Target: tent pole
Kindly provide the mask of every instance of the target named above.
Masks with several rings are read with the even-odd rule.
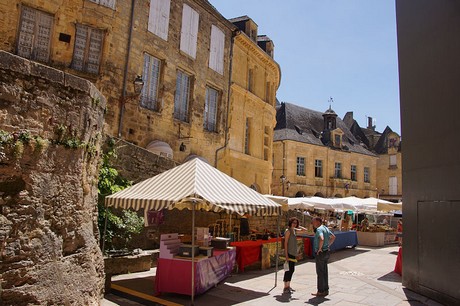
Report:
[[[192,279],[191,286],[191,305],[194,305],[195,281],[195,274],[194,276],[195,268],[195,263],[194,259],[195,259],[194,253],[195,237],[194,233],[195,227],[195,206],[196,202],[195,198],[192,202],[192,260],[191,264],[192,268],[191,269],[192,274],[191,281]]]
[[[275,275],[275,282],[274,287],[278,286],[277,285],[277,277],[279,261],[279,242],[277,241],[276,246],[276,252]],[[280,213],[282,212],[279,212],[277,216],[277,239],[278,241],[279,240],[280,228]]]

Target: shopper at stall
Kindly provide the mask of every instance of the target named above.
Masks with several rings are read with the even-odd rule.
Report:
[[[322,219],[318,217],[313,219],[313,225],[316,230],[315,234],[314,245],[315,259],[317,278],[317,292],[311,295],[318,296],[325,296],[329,294],[328,277],[328,261],[330,256],[330,252],[329,248],[334,242],[335,236],[327,227],[322,224]]]
[[[307,230],[307,229],[299,225],[299,220],[295,217],[291,217],[288,222],[288,229],[286,229],[284,237],[284,244],[285,258],[288,262],[289,266],[289,270],[285,272],[283,280],[284,282],[284,288],[283,293],[289,293],[294,290],[290,287],[290,283],[295,269],[295,264],[297,252],[297,242],[296,231],[299,230]]]

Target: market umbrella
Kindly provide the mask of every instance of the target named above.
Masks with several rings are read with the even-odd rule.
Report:
[[[109,196],[105,198],[105,205],[120,208],[137,210],[143,208],[149,210],[174,209],[192,209],[192,245],[194,245],[195,209],[202,209],[208,211],[244,214],[245,213],[261,215],[279,215],[281,211],[281,206],[208,164],[196,158],[185,163]],[[192,305],[194,300],[194,265],[192,265]],[[192,252],[192,264],[194,260],[194,252]]]

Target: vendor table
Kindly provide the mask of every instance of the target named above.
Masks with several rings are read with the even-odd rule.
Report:
[[[356,231],[346,231],[342,232],[333,232],[336,237],[336,238],[333,244],[331,245],[330,250],[333,251],[339,250],[348,247],[354,247],[358,244],[358,240]],[[302,237],[310,240],[310,246],[309,250],[305,249],[305,252],[307,256],[314,257],[313,251],[314,247],[314,236],[312,235],[305,235],[299,234],[298,237]],[[307,241],[305,241],[305,244],[307,244]]]
[[[402,247],[400,247],[398,253],[394,270],[397,274],[402,275]]]
[[[225,251],[214,250],[214,257],[195,259],[195,294],[199,294],[203,293],[223,280],[232,272],[235,261],[236,253],[235,247]],[[191,259],[181,259],[175,258],[171,259],[159,258],[157,264],[155,287],[157,295],[164,292],[184,294],[185,295],[191,295],[191,266],[192,262]]]
[[[239,270],[243,272],[245,267],[254,263],[261,260],[261,248],[263,244],[269,243],[273,243],[281,240],[281,238],[274,238],[267,240],[245,241],[236,242],[232,242],[230,245],[236,247],[236,262],[237,260]]]

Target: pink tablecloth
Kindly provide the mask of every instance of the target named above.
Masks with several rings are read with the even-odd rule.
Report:
[[[183,259],[169,259],[159,258],[157,264],[155,287],[157,295],[164,292],[184,294],[185,295],[191,295],[191,260]],[[232,272],[236,256],[236,251],[234,248],[225,252],[215,251],[213,257],[208,258],[195,262],[195,294],[199,294],[203,293],[223,280]]]

